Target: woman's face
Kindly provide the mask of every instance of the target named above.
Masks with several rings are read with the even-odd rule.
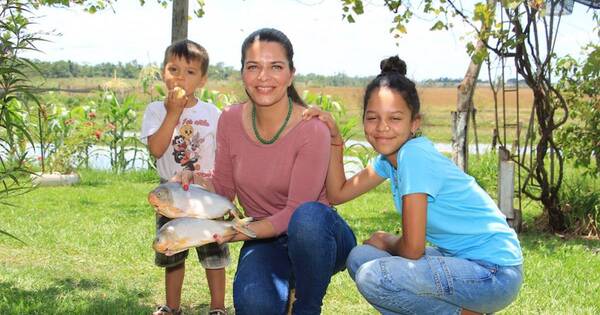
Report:
[[[292,84],[294,71],[290,69],[285,50],[281,44],[276,42],[268,42],[256,40],[246,51],[242,74],[242,78],[247,92],[256,106],[270,106],[284,99],[287,104],[287,88]]]
[[[417,130],[420,125],[420,118],[411,119],[411,111],[403,97],[396,91],[387,87],[380,87],[373,91],[368,101],[364,119],[364,130],[367,141],[373,146],[376,151],[388,157],[393,157],[389,160],[395,162],[395,156],[400,147],[411,138],[413,133]]]

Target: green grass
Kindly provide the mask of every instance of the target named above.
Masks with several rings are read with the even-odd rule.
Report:
[[[10,200],[18,206],[0,208],[2,219],[0,228],[20,237],[27,244],[22,244],[8,237],[0,236],[0,309],[7,314],[149,314],[155,305],[162,303],[164,298],[163,270],[154,266],[151,244],[154,232],[154,213],[146,201],[146,193],[155,186],[156,176],[151,172],[136,172],[117,176],[107,173],[82,171],[82,183],[72,187],[39,188],[30,193]],[[520,235],[525,255],[525,282],[518,298],[503,314],[600,314],[600,242],[577,239],[566,240],[550,234],[528,232]],[[362,241],[376,230],[396,230],[399,220],[385,184],[374,191],[338,208]],[[373,314],[377,313],[361,297],[346,272],[334,276],[324,303],[323,314]],[[190,314],[206,313],[209,296],[203,270],[192,253],[188,262],[182,300],[185,312]],[[228,269],[228,287],[225,301],[233,314],[231,286],[240,245],[236,243],[231,246],[232,264]],[[526,220],[530,222],[539,210],[525,212]]]

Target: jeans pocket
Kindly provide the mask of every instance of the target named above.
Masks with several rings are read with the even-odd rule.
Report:
[[[485,262],[471,261],[470,260],[458,259],[459,261],[453,264],[452,276],[456,280],[475,283],[489,280],[494,277],[498,269],[497,265]]]

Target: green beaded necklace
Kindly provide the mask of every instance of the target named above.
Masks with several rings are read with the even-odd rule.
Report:
[[[291,97],[288,97],[288,112],[286,117],[282,125],[276,133],[272,139],[268,140],[263,139],[260,135],[257,128],[256,123],[256,107],[252,101],[252,125],[254,133],[257,139],[263,144],[271,144],[275,142],[279,137],[285,128],[291,116],[292,110],[292,102]]]

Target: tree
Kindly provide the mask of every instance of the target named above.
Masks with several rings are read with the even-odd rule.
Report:
[[[563,94],[569,106],[570,122],[560,130],[558,139],[562,146],[565,157],[575,162],[575,165],[586,167],[589,174],[596,177],[600,175],[600,45],[591,44],[586,48],[589,54],[586,59],[580,62],[569,56],[560,59],[555,70],[559,79],[557,87]]]
[[[524,183],[520,188],[522,192],[532,199],[541,202],[549,220],[549,225],[553,231],[564,231],[566,227],[558,193],[562,183],[564,157],[561,149],[554,138],[556,130],[567,121],[568,113],[568,106],[562,94],[551,81],[552,70],[556,62],[556,56],[554,51],[558,29],[565,4],[565,0],[508,0],[500,3],[500,11],[508,25],[505,25],[495,12],[495,7],[482,2],[475,3],[472,18],[468,17],[466,11],[454,0],[423,0],[421,4],[424,12],[437,16],[432,29],[448,29],[447,16],[459,16],[472,27],[476,34],[476,38],[495,54],[501,57],[513,57],[518,73],[534,93],[533,106],[536,125],[534,130],[537,135],[535,150],[535,162],[531,165],[519,164],[527,173]],[[385,4],[394,15],[395,30],[397,34],[406,33],[406,24],[413,15],[412,7],[401,0],[384,0]],[[362,0],[341,0],[345,18],[350,22],[354,21],[353,15],[361,15],[364,10]],[[478,57],[475,45],[469,43],[467,50],[472,57]],[[475,27],[474,22],[480,22],[484,25],[490,25],[489,29]],[[519,158],[515,162],[520,163]]]

